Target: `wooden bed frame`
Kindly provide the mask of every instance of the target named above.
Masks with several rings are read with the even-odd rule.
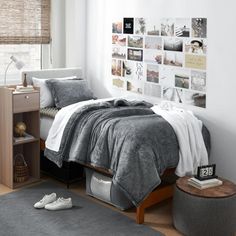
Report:
[[[145,223],[144,222],[145,209],[146,209],[154,205],[172,197],[173,195],[173,184],[162,184],[156,188],[153,192],[149,194],[147,198],[143,200],[143,201],[136,209],[136,223],[139,224]],[[107,169],[95,167],[89,164],[85,164],[81,163],[81,165],[94,170],[103,174],[107,176],[112,177],[112,174]],[[174,174],[175,168],[170,168],[172,169],[167,169],[162,176],[163,177],[169,176]],[[42,152],[45,148],[45,142],[44,140],[40,140],[40,148]]]

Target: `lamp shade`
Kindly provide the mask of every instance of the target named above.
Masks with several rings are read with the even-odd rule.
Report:
[[[23,68],[24,67],[24,63],[21,61],[17,59],[15,58],[17,57],[11,56],[10,59],[15,63],[15,67],[19,70]]]
[[[4,84],[6,87],[6,82],[7,72],[11,64],[14,62],[15,66],[18,70],[20,70],[24,67],[24,63],[23,62],[18,60],[15,56],[11,56],[10,58],[11,60],[7,66],[5,71],[4,78]]]

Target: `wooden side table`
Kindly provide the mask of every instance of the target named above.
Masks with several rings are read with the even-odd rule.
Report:
[[[236,231],[236,185],[228,180],[222,179],[223,185],[202,190],[200,190],[189,185],[187,181],[188,181],[189,177],[182,177],[177,180],[174,194],[173,205],[173,220],[175,228],[181,232],[186,235],[197,236],[201,235],[202,236],[224,236],[233,235]]]
[[[40,177],[40,139],[39,114],[40,98],[39,91],[37,90],[19,93],[14,91],[14,86],[10,87],[0,87],[0,135],[2,136],[0,142],[0,183],[1,183],[13,189],[21,187],[27,184],[30,184],[34,182],[39,181]],[[14,159],[18,154],[22,154],[27,164],[29,171],[29,177],[27,181],[21,182],[15,182],[14,177]],[[19,122],[24,122],[27,128],[26,131],[31,137],[27,139],[17,140],[14,137],[14,126]]]

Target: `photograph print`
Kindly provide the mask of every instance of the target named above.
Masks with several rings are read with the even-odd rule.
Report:
[[[144,78],[144,64],[140,62],[135,62],[135,79],[139,80],[143,80]]]
[[[206,90],[206,72],[192,70],[191,73],[191,89],[194,90],[205,92]]]
[[[206,56],[204,55],[197,55],[189,54],[185,54],[185,67],[195,69],[206,70]]]
[[[191,26],[190,19],[188,18],[177,18],[175,22],[175,35],[178,37],[190,37],[190,30]]]
[[[185,43],[185,51],[186,53],[201,54],[206,54],[207,49],[206,40],[202,39],[190,39],[192,40],[187,40]]]
[[[174,36],[174,30],[175,32],[174,26],[175,22],[173,18],[164,18],[162,19],[161,20],[161,36]]]
[[[112,25],[112,33],[114,33],[121,34],[122,32],[122,21],[115,21],[117,22],[113,22]]]
[[[143,61],[143,50],[139,49],[134,49],[128,48],[127,51],[127,56],[128,54],[127,58],[128,60],[139,61]]]
[[[162,62],[162,51],[160,51],[153,49],[148,49],[144,50],[144,60],[146,63],[150,63],[161,64]]]
[[[140,81],[134,80],[132,81],[127,81],[127,91],[136,93],[141,94],[143,93],[142,84]]]
[[[141,36],[135,36],[129,35],[128,38],[128,47],[143,48],[143,37]]]
[[[205,38],[207,37],[207,18],[192,18],[192,37]]]
[[[159,84],[160,84],[164,87],[169,88],[171,87],[172,89],[175,85],[175,69],[171,67],[166,67],[162,66],[161,68],[160,66],[159,73]]]
[[[154,84],[150,83],[144,83],[144,95],[150,96],[154,97],[161,98],[161,86],[159,85]]]
[[[159,66],[157,65],[151,64],[147,64],[147,80],[148,82],[159,83]]]
[[[144,74],[144,67],[143,63],[139,62],[131,61],[124,61],[123,64],[123,76],[127,78],[127,79],[134,80],[134,79],[139,80],[143,80],[145,75]]]
[[[178,38],[165,38],[164,41],[164,50],[173,51],[177,51],[182,52],[183,50],[183,40]]]
[[[206,94],[202,93],[192,92],[194,91],[186,91],[188,90],[184,91],[184,97],[185,95],[184,101],[185,99],[185,104],[190,105],[196,106],[204,108],[206,108]]]
[[[183,53],[177,52],[171,52],[165,51],[164,54],[164,62],[162,62],[166,65],[175,66],[182,67],[183,65],[183,59],[184,61]]]
[[[115,47],[115,45],[112,49],[112,58],[120,59],[124,59],[122,60],[126,59],[126,47]]]
[[[160,21],[157,17],[157,19],[151,18],[147,18],[146,21],[146,34],[149,35],[157,36],[160,35]]]
[[[179,69],[180,70],[175,70],[175,87],[183,88],[188,89],[189,89],[190,77],[190,75],[189,70]]]
[[[134,18],[124,18],[123,21],[123,33],[126,34],[133,34],[134,30]]]
[[[126,36],[117,34],[113,34],[115,35],[112,35],[112,44],[120,46],[126,46]]]
[[[170,101],[172,101],[178,103],[183,103],[184,101],[184,97],[183,93],[184,94],[182,89],[175,88],[171,87],[163,87],[163,99]]]
[[[112,75],[117,76],[122,76],[122,61],[120,60],[112,59],[112,66],[111,71]]]
[[[135,75],[135,63],[137,62],[133,61],[123,61],[123,76],[129,79],[134,79]]]
[[[123,80],[120,78],[113,78],[112,81],[113,86],[117,88],[121,88],[119,89],[124,88],[125,83],[124,80]]]
[[[159,37],[146,36],[145,39],[145,48],[148,49],[153,49],[162,50],[162,39],[163,38]]]
[[[135,34],[140,35],[144,35],[146,32],[146,19],[144,18],[135,18]]]

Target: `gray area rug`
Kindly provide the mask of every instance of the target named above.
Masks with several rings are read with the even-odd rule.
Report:
[[[120,213],[89,200],[67,190],[54,183],[48,182],[37,185],[4,195],[0,197],[0,235],[9,236],[59,236],[87,236],[128,235],[153,235],[160,236],[162,234],[144,225],[139,225],[135,223],[135,221]],[[48,211],[44,209],[37,210],[33,208],[33,204],[42,198],[46,194],[53,193],[51,192],[56,192],[58,197],[72,197],[73,204],[73,208],[71,209],[56,211]]]

